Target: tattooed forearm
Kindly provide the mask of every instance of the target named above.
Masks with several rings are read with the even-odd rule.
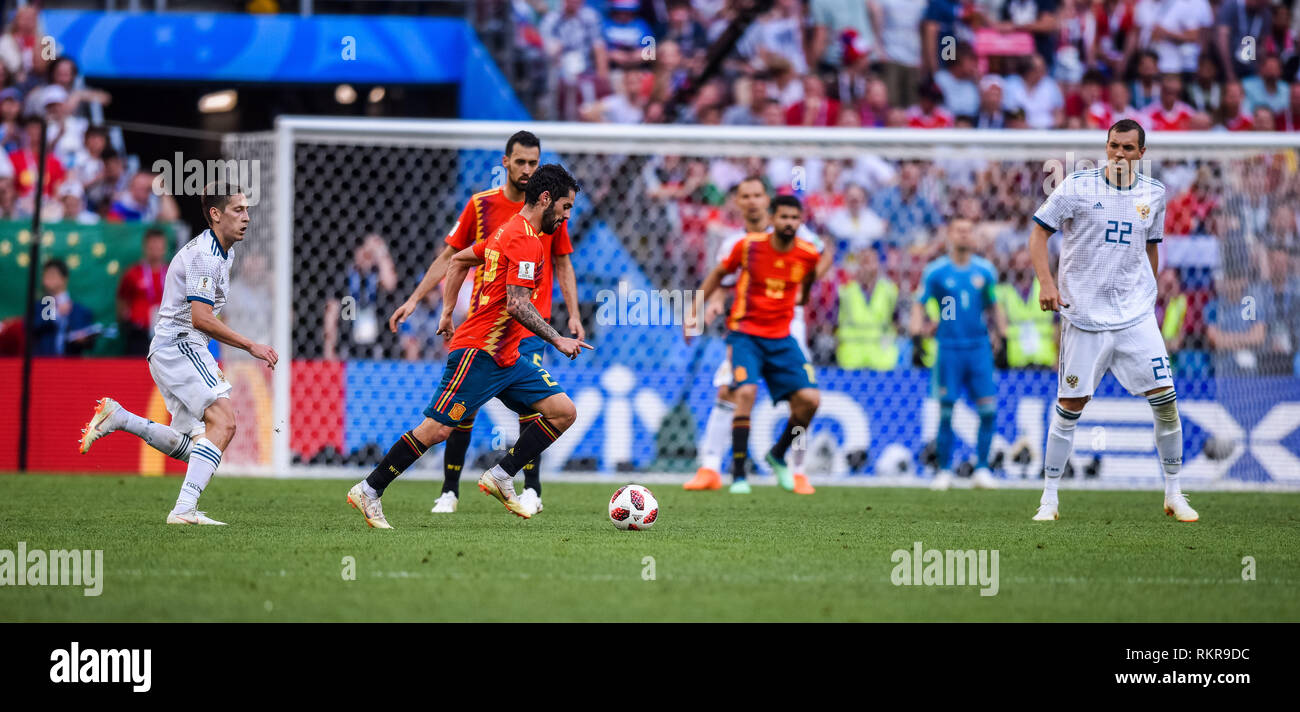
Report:
[[[560,337],[559,333],[543,318],[532,303],[531,298],[531,290],[517,285],[507,285],[507,310],[510,315],[535,334],[552,344]]]

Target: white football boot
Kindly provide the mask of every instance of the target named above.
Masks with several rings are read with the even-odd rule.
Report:
[[[1031,520],[1036,521],[1052,521],[1059,520],[1058,504],[1040,504],[1036,513]]]
[[[520,505],[532,516],[542,511],[543,507],[540,497],[533,488],[526,488],[519,496]]]
[[[349,492],[347,496],[348,503],[361,512],[368,526],[372,528],[387,529],[392,529],[386,519],[382,509],[380,498],[373,498],[367,495],[359,481]]]
[[[86,454],[93,443],[98,439],[117,430],[115,415],[121,410],[120,404],[111,398],[106,397],[97,401],[96,407],[91,419],[83,430],[80,445],[80,454]]]
[[[205,512],[194,510],[190,510],[187,512],[177,513],[173,512],[169,514],[166,520],[166,524],[199,525],[210,525],[225,526],[226,523],[214,520],[207,516]]]
[[[944,470],[937,473],[932,480],[930,487],[931,491],[945,491],[951,488],[953,480],[953,475],[949,470]]]
[[[435,504],[431,510],[432,513],[454,513],[457,511],[458,499],[456,493],[448,491],[443,493],[435,500]]]
[[[991,471],[987,468],[976,468],[972,476],[971,484],[974,489],[978,489],[993,490],[998,489],[998,484]]]
[[[1197,522],[1199,518],[1198,513],[1189,505],[1186,495],[1180,493],[1170,497],[1166,496],[1164,503],[1164,510],[1166,515],[1175,516],[1176,520],[1182,522]]]
[[[512,513],[522,518],[529,519],[532,515],[522,507],[513,487],[513,477],[505,475],[504,471],[498,465],[485,472],[478,480],[479,489],[486,494],[497,499]],[[503,477],[497,478],[496,473],[500,473]]]

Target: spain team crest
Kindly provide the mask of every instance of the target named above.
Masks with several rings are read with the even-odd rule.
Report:
[[[1135,204],[1135,208],[1139,216],[1142,220],[1146,220],[1150,214],[1150,208],[1147,204],[1143,203],[1138,203],[1140,204]]]
[[[453,420],[460,420],[465,413],[466,409],[464,403],[455,403],[447,415]]]

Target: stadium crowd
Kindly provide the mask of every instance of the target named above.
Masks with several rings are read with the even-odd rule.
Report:
[[[513,0],[516,50],[536,74],[535,113],[541,117],[599,122],[793,126],[1033,128],[1037,129],[1104,128],[1121,118],[1134,118],[1150,130],[1295,131],[1300,123],[1300,59],[1296,47],[1300,24],[1292,3],[1279,0],[777,0],[745,30],[719,71],[678,107],[672,102],[677,92],[704,67],[707,51],[751,0]]]

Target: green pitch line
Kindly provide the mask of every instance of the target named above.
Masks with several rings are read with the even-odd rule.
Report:
[[[688,493],[675,486],[652,486],[663,512],[649,532],[619,532],[606,520],[607,500],[618,484],[550,484],[544,490],[545,511],[530,521],[519,520],[465,481],[458,514],[430,515],[439,483],[397,481],[384,500],[393,531],[370,530],[344,500],[350,481],[216,478],[202,498],[202,508],[229,527],[177,527],[162,523],[180,486],[178,478],[0,476],[0,550],[103,549],[103,595],[87,598],[78,587],[0,586],[0,621],[500,621],[503,609],[514,619],[530,621],[1300,621],[1299,494],[1192,493],[1202,522],[1182,525],[1162,515],[1160,492],[1062,492],[1062,521],[1031,523],[1038,493],[820,487],[813,497],[799,497],[770,487],[742,497],[720,492]],[[979,586],[894,586],[900,549],[911,555],[918,540],[924,550],[998,550],[997,594],[981,597]],[[1255,580],[1243,581],[1243,557],[1253,557]]]

